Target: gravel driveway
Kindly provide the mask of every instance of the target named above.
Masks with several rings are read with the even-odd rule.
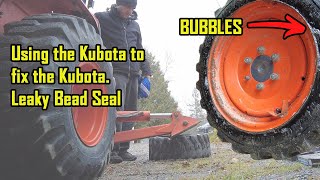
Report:
[[[132,180],[149,179],[153,180],[158,179],[162,180],[163,179],[320,179],[320,168],[313,168],[307,167],[297,162],[268,160],[258,161],[252,160],[249,155],[244,155],[236,153],[231,150],[231,146],[227,143],[219,143],[211,144],[212,156],[208,158],[187,160],[169,161],[160,161],[156,162],[148,160],[148,141],[141,142],[143,143],[132,144],[130,152],[137,155],[138,159],[134,162],[124,162],[116,165],[112,164],[107,166],[100,180],[105,180],[128,179]]]

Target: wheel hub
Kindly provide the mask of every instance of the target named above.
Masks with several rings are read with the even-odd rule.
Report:
[[[89,107],[72,107],[72,112],[74,125],[79,138],[86,145],[92,147],[97,145],[101,140],[105,131],[108,118],[108,107],[91,107],[91,91],[94,89],[101,89],[104,95],[108,93],[108,91],[105,84],[76,84],[72,86],[72,94],[81,94],[84,90],[88,90],[88,99]],[[88,62],[84,62],[79,64],[79,66],[82,72],[92,72],[92,70],[96,70],[101,71],[100,66],[96,63]]]
[[[259,82],[264,82],[268,80],[273,72],[274,68],[273,62],[271,58],[271,57],[264,55],[259,55],[254,61],[251,67],[251,73],[254,79]]]

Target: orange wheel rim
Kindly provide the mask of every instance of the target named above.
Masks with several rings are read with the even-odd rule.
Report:
[[[308,25],[307,30],[304,35],[293,36],[283,41],[283,30],[275,29],[248,29],[244,27],[242,36],[223,36],[215,38],[213,42],[208,61],[208,83],[211,96],[216,107],[226,120],[234,126],[244,131],[256,133],[269,131],[282,126],[289,122],[302,107],[309,95],[315,79],[317,63],[317,53],[315,39]],[[244,23],[270,19],[283,20],[286,14],[290,14],[301,22],[307,25],[306,21],[296,10],[285,4],[278,2],[255,1],[242,7],[233,14],[232,17],[241,17]]]
[[[76,131],[79,137],[84,144],[91,147],[95,146],[99,143],[103,136],[106,126],[108,119],[108,107],[91,107],[91,90],[95,89],[102,90],[103,95],[108,93],[106,85],[102,84],[78,84],[72,86],[72,94],[82,94],[84,90],[88,90],[88,101],[89,107],[72,107],[72,111],[74,124]],[[95,63],[80,63],[79,66],[82,72],[92,72],[93,69],[100,71],[99,65]]]

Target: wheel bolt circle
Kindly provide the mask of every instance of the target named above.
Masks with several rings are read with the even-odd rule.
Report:
[[[264,54],[266,49],[264,48],[266,47],[261,46],[260,47],[259,46],[257,50],[260,55],[263,55]]]
[[[273,54],[271,57],[272,61],[274,62],[278,62],[279,60],[279,56],[280,58],[279,54]]]
[[[263,90],[264,88],[264,84],[262,83],[258,83],[256,87],[258,91],[259,90]]]
[[[270,79],[274,81],[275,80],[279,80],[280,77],[279,76],[277,73],[273,73],[270,75]]]
[[[248,57],[247,58],[246,57],[244,61],[246,64],[250,64],[254,61],[250,58]]]

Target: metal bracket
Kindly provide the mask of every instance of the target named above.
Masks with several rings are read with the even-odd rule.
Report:
[[[157,136],[168,135],[172,137],[176,136],[193,127],[197,125],[199,121],[193,118],[184,116],[179,112],[169,113],[155,113],[151,114],[147,111],[142,112],[136,111],[121,111],[117,113],[117,122],[146,122],[152,119],[171,119],[171,124],[166,124],[144,128],[126,131],[118,132],[115,135],[115,143],[126,142],[141,139]]]

